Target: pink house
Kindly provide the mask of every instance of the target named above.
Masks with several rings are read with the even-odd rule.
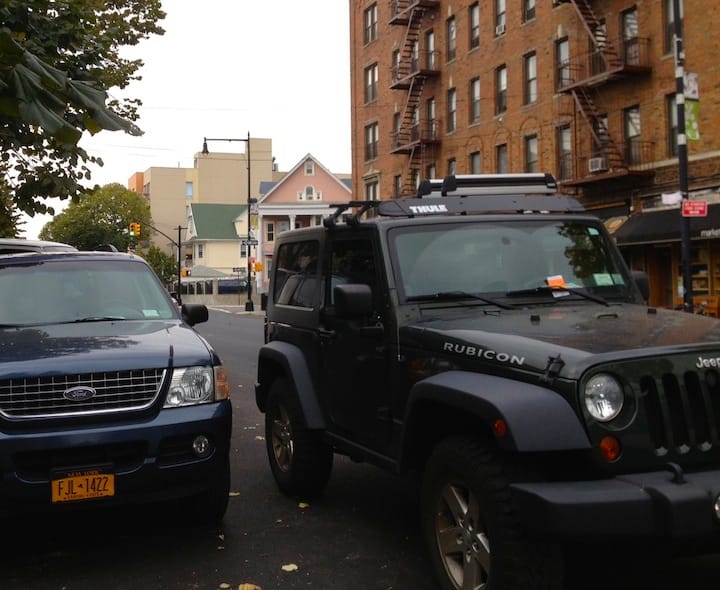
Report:
[[[266,290],[268,272],[271,267],[275,236],[290,229],[322,224],[322,218],[334,212],[329,204],[347,202],[351,201],[351,175],[336,175],[328,170],[309,153],[277,183],[262,183],[261,190],[262,194],[258,202],[258,262],[263,262],[263,271],[257,273],[256,280],[261,292]]]

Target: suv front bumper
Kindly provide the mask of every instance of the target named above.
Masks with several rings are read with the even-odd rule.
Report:
[[[567,482],[519,483],[511,486],[521,512],[520,519],[532,531],[563,537],[629,537],[704,538],[720,533],[720,521],[716,508],[720,491],[720,470],[683,474],[681,482],[674,482],[671,472],[658,472],[622,475],[612,479],[593,481]]]
[[[92,505],[152,502],[196,495],[210,489],[226,471],[229,454],[232,418],[230,401],[162,410],[152,417],[90,426],[55,427],[42,430],[0,430],[0,515],[11,514],[17,511]],[[79,471],[100,466],[115,477],[115,494],[109,497],[52,504],[51,499],[51,480],[64,472]],[[204,435],[210,442],[212,450],[200,458],[193,450],[193,440],[199,435]]]

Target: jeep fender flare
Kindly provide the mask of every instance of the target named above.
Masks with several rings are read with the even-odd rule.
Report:
[[[261,412],[265,411],[267,395],[271,384],[274,378],[282,375],[294,386],[307,428],[312,429],[325,429],[325,420],[318,401],[308,367],[302,349],[290,343],[279,341],[272,341],[262,346],[259,351],[258,362],[258,382],[255,387],[256,403]],[[272,370],[273,365],[280,368]]]
[[[460,371],[448,371],[434,375],[415,384],[411,390],[405,417],[406,435],[412,436],[412,410],[427,401],[444,405],[476,416],[493,430],[492,425],[500,418],[507,426],[504,436],[494,433],[499,448],[520,452],[560,451],[588,449],[591,445],[580,419],[569,404],[559,393],[540,386],[496,376]]]

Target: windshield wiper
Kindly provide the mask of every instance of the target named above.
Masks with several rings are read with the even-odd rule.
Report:
[[[512,305],[507,304],[491,298],[486,297],[473,293],[460,290],[456,290],[454,291],[449,291],[439,292],[431,294],[411,296],[407,298],[407,302],[416,301],[444,301],[464,299],[473,299],[508,310],[515,309]]]
[[[541,294],[556,293],[560,293],[564,292],[579,296],[579,297],[590,300],[605,306],[610,306],[610,303],[605,299],[599,296],[588,293],[588,292],[569,287],[543,285],[532,288],[516,290],[513,290],[506,293],[506,297],[514,297],[529,296]]]
[[[72,323],[100,322],[105,321],[115,321],[126,320],[127,318],[120,316],[89,316],[87,317],[79,318],[72,321]]]

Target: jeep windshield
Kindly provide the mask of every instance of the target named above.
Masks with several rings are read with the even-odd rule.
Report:
[[[70,260],[45,260],[39,263],[7,264],[0,263],[0,325],[7,327],[83,322],[130,320],[170,319],[177,316],[162,286],[155,276],[145,265],[126,260],[94,260],[78,258]]]
[[[599,220],[585,218],[571,219],[536,218],[496,219],[487,220],[424,224],[410,224],[389,230],[389,238],[394,255],[393,262],[401,295],[407,301],[449,300],[436,294],[463,293],[480,300],[497,302],[503,299],[508,304],[555,302],[570,299],[602,304],[612,301],[638,302],[636,291],[627,269]]]

